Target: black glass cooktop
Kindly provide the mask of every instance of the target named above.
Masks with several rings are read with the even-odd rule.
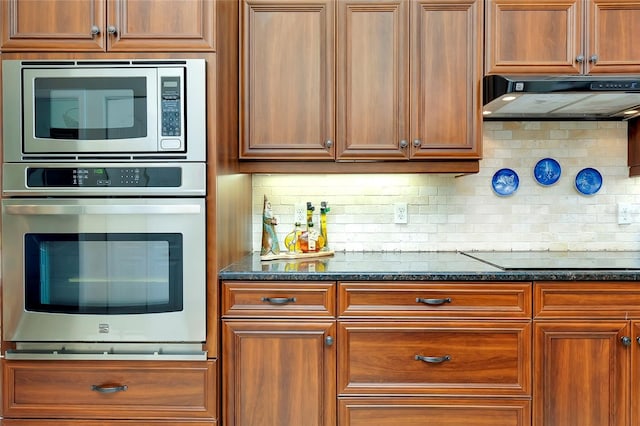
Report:
[[[505,270],[640,270],[640,251],[469,251],[462,253],[468,256]]]

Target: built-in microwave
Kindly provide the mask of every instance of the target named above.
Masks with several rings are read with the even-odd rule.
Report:
[[[151,160],[204,162],[206,142],[206,88],[205,59],[165,60],[118,60],[2,60],[3,121],[4,162],[97,160],[108,161],[144,161]]]

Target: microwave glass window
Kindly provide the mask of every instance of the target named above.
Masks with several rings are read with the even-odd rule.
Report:
[[[129,314],[180,311],[182,307],[182,275],[182,234],[86,234],[26,234],[25,239],[25,308],[29,311],[71,313],[116,314]]]
[[[101,140],[139,138],[147,136],[147,104],[146,79],[142,77],[117,78],[113,77],[93,77],[91,78],[38,78],[34,79],[35,91],[34,117],[35,115],[35,137],[44,139]]]

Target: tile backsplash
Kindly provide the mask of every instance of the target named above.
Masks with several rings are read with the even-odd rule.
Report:
[[[461,250],[640,250],[640,178],[629,178],[627,163],[627,124],[623,122],[484,122],[484,156],[477,174],[459,177],[441,174],[299,175],[253,175],[253,247],[257,252],[261,246],[263,194],[269,199],[278,222],[276,228],[282,248],[284,236],[293,229],[295,203],[311,201],[316,207],[316,224],[320,201],[327,201],[331,209],[327,221],[330,248],[337,251],[438,251]],[[603,183],[599,192],[590,196],[581,195],[575,188],[575,175],[584,167],[593,167],[602,173]],[[548,157],[556,159],[562,168],[560,180],[551,186],[542,186],[534,179],[533,168],[539,160]],[[501,168],[511,168],[519,175],[520,183],[516,192],[508,196],[495,195],[491,183],[493,174]],[[394,224],[394,204],[399,202],[408,204],[408,224]],[[618,207],[621,203],[629,206],[631,224],[618,225]]]

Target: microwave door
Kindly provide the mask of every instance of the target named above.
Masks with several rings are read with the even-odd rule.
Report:
[[[24,155],[45,154],[114,154],[121,153],[154,152],[158,151],[158,70],[154,68],[109,69],[25,69],[23,80],[23,127]],[[179,75],[175,78],[181,78],[182,69],[170,69]]]

